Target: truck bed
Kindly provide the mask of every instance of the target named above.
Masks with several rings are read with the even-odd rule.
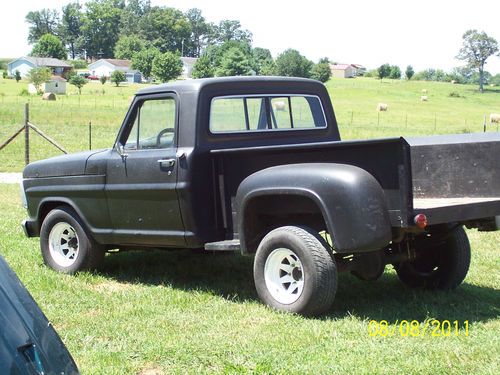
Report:
[[[234,208],[232,202],[238,186],[245,177],[263,168],[285,164],[320,162],[344,163],[357,166],[364,169],[373,175],[384,189],[392,225],[396,227],[407,227],[413,225],[413,217],[418,213],[427,214],[430,225],[458,221],[464,221],[500,215],[500,133],[480,133],[414,138],[401,138],[345,141],[303,144],[277,145],[211,150],[216,179],[213,186],[218,186],[219,196],[221,191],[226,198],[219,202],[225,209],[226,220],[234,216]]]
[[[500,202],[500,197],[457,197],[453,198],[415,198],[413,202],[414,202],[414,209],[428,209],[445,207],[450,206],[461,206],[465,205],[482,203],[487,202],[492,202],[496,201]]]

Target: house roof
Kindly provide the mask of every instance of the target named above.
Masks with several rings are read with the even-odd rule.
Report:
[[[10,62],[9,64],[19,60],[25,60],[31,63],[32,64],[36,67],[54,67],[71,68],[71,65],[61,60],[54,58],[41,57],[29,56],[24,56]]]
[[[357,69],[366,69],[363,65],[359,64],[350,64]]]
[[[350,67],[352,67],[352,65],[350,64],[332,64],[331,67],[331,69],[338,70],[345,70]]]
[[[119,67],[123,67],[128,68],[131,66],[131,62],[130,60],[120,59],[102,59],[102,60],[107,62],[114,66]]]

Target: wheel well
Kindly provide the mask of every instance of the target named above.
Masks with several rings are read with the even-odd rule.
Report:
[[[42,204],[39,210],[38,217],[38,229],[39,231],[45,218],[51,210],[52,210],[58,207],[64,206],[72,208],[69,204],[64,202],[58,201],[49,201],[51,202],[46,202]]]
[[[265,235],[273,229],[286,225],[305,226],[320,232],[326,230],[327,226],[322,213],[317,204],[311,199],[307,197],[299,195],[267,195],[256,197],[250,200],[245,207],[245,211],[243,215],[243,226],[245,246],[245,253],[255,253],[260,242]]]

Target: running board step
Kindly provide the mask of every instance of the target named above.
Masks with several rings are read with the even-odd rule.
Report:
[[[240,249],[240,241],[239,239],[235,239],[233,240],[228,240],[215,242],[207,243],[204,246],[205,250],[214,251],[239,251]]]

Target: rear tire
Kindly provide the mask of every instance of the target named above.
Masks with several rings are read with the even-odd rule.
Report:
[[[335,261],[327,243],[320,235],[307,228],[292,226],[284,226],[276,229],[268,233],[262,240],[256,252],[254,264],[254,280],[258,295],[264,303],[275,309],[310,316],[322,314],[332,306],[337,288],[337,271]]]
[[[81,220],[77,214],[71,207],[61,206],[50,211],[42,223],[40,234],[40,240],[42,256],[45,264],[54,270],[65,273],[70,274],[85,270],[91,270],[97,268],[104,259],[105,251],[104,247],[96,242],[85,228]]]
[[[455,288],[463,282],[469,270],[471,254],[470,244],[468,240],[467,235],[463,227],[458,227],[436,235],[437,237],[445,235],[444,239],[439,241],[433,242],[426,241],[426,245],[416,249],[418,258],[415,261],[402,263],[395,266],[397,274],[401,281],[411,287],[420,288],[449,290]]]

